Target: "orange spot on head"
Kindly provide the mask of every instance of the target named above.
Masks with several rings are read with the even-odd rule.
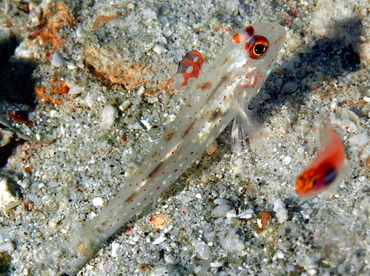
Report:
[[[240,43],[244,41],[249,37],[253,36],[254,32],[254,28],[252,26],[248,26],[242,31],[238,33],[234,34],[234,36],[232,38],[232,42],[236,43]]]
[[[201,67],[205,61],[202,55],[198,51],[194,50],[193,50],[187,54],[179,63],[179,65],[177,73],[183,74],[182,75],[184,79],[184,81],[181,85],[182,87],[187,85],[190,78],[198,78],[200,71]]]
[[[232,38],[232,42],[237,43],[241,43],[242,39],[242,37],[239,33],[235,33],[237,34],[234,34]]]

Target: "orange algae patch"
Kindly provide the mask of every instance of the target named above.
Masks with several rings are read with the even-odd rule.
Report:
[[[153,226],[157,232],[161,230],[166,226],[171,223],[171,221],[163,216],[164,215],[159,214],[154,217],[149,219],[149,221]]]
[[[128,90],[137,90],[142,86],[146,86],[146,85],[154,74],[154,70],[146,66],[138,64],[134,64],[123,58],[112,56],[112,53],[110,49],[101,47],[94,45],[94,47],[87,46],[84,50],[85,62],[86,66],[92,75],[94,75],[103,85],[110,86],[117,84],[124,86]]]
[[[69,89],[68,85],[62,80],[58,82],[56,80],[52,80],[51,85],[52,83],[52,88],[53,92],[60,95],[68,93]]]
[[[62,101],[57,99],[54,99],[46,95],[46,89],[44,88],[39,87],[35,87],[35,93],[40,97],[38,98],[43,99],[53,104],[54,104],[58,105],[62,103]]]
[[[69,87],[66,83],[65,81],[61,80],[53,79],[51,82],[51,92],[55,94],[61,95],[65,94],[69,92]],[[55,99],[46,94],[46,88],[42,87],[37,87],[37,85],[34,89],[39,98],[47,101],[53,104],[57,104],[58,105],[62,103],[62,100],[58,99]]]
[[[62,29],[68,27],[75,25],[74,19],[68,10],[68,7],[64,3],[58,2],[50,7],[46,8],[42,17],[39,24],[36,26],[35,30],[31,33],[31,37],[34,36],[36,37],[35,42],[42,46],[46,48],[53,47],[51,48],[57,49],[63,46],[62,39],[60,33],[62,33]]]
[[[263,211],[261,211],[259,215],[260,223],[261,224],[257,224],[257,226],[260,232],[262,232],[266,230],[266,227],[271,219],[271,215],[267,212]]]

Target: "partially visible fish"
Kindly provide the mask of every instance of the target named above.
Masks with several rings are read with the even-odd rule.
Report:
[[[304,171],[296,178],[296,192],[302,197],[316,194],[325,189],[340,181],[342,176],[345,162],[345,151],[342,142],[329,123],[328,123],[320,129],[321,133],[321,143],[323,148]]]

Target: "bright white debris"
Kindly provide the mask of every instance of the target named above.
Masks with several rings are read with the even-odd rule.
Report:
[[[165,241],[166,239],[167,238],[163,235],[161,235],[161,236],[154,240],[153,242],[154,246],[155,244],[159,244]]]
[[[289,156],[285,156],[283,159],[284,166],[285,165],[287,165],[291,163],[292,159],[293,158]]]
[[[281,251],[277,251],[274,257],[278,259],[284,259],[285,258],[283,253]]]
[[[216,262],[212,262],[211,261],[210,266],[214,268],[222,267],[224,263],[222,262],[214,261]]]
[[[67,68],[70,70],[74,70],[78,68],[74,63],[70,62],[67,63]]]
[[[168,50],[162,46],[158,44],[157,44],[153,47],[153,51],[158,54],[159,54],[159,55],[167,52]]]
[[[103,199],[99,197],[97,197],[93,199],[92,202],[95,207],[98,207],[103,205]]]
[[[254,213],[255,212],[251,209],[247,210],[243,212],[238,215],[238,218],[243,219],[248,219],[252,218],[252,217]]]
[[[231,209],[231,210],[227,212],[226,217],[228,218],[232,218],[237,217],[235,209]]]
[[[55,119],[58,117],[58,112],[55,110],[51,110],[49,114],[50,114],[50,118]]]
[[[142,94],[146,91],[145,90],[144,86],[142,86],[138,89],[137,94],[139,96],[144,95]]]
[[[147,119],[143,120],[145,119],[141,120],[141,123],[145,126],[147,130],[149,130],[153,127],[152,126],[149,120]]]
[[[100,119],[101,117],[100,127],[107,130],[110,129],[113,125],[117,114],[116,110],[113,106],[109,105],[106,105],[101,112],[101,114]]]
[[[273,212],[274,211],[276,212],[276,216],[279,222],[280,223],[284,223],[288,218],[288,212],[283,201],[280,199],[276,199],[271,202],[274,204]]]
[[[165,262],[169,264],[175,264],[176,262],[176,257],[170,254],[165,254],[164,257]]]
[[[278,220],[279,223],[283,223],[288,220],[289,216],[288,217],[288,212],[285,208],[281,208],[276,211],[276,216]]]
[[[121,247],[122,246],[118,243],[117,242],[113,242],[112,245],[112,251],[111,255],[114,257],[117,257],[119,254]]]

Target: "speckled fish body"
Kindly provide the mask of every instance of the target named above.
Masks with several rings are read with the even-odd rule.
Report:
[[[285,29],[276,23],[263,23],[246,29],[235,36],[233,40],[213,63],[202,70],[198,78],[190,80],[185,92],[189,95],[187,101],[173,122],[170,123],[161,139],[156,144],[138,169],[129,177],[119,193],[101,212],[98,216],[85,223],[81,227],[71,234],[71,242],[68,246],[66,256],[58,261],[61,270],[69,275],[74,275],[84,266],[118,229],[134,216],[141,212],[144,207],[151,203],[164,191],[195,161],[201,157],[203,153],[233,119],[237,116],[238,110],[235,105],[244,106],[260,89],[270,72],[277,55],[285,40]],[[257,43],[262,38],[266,38],[262,46]]]

